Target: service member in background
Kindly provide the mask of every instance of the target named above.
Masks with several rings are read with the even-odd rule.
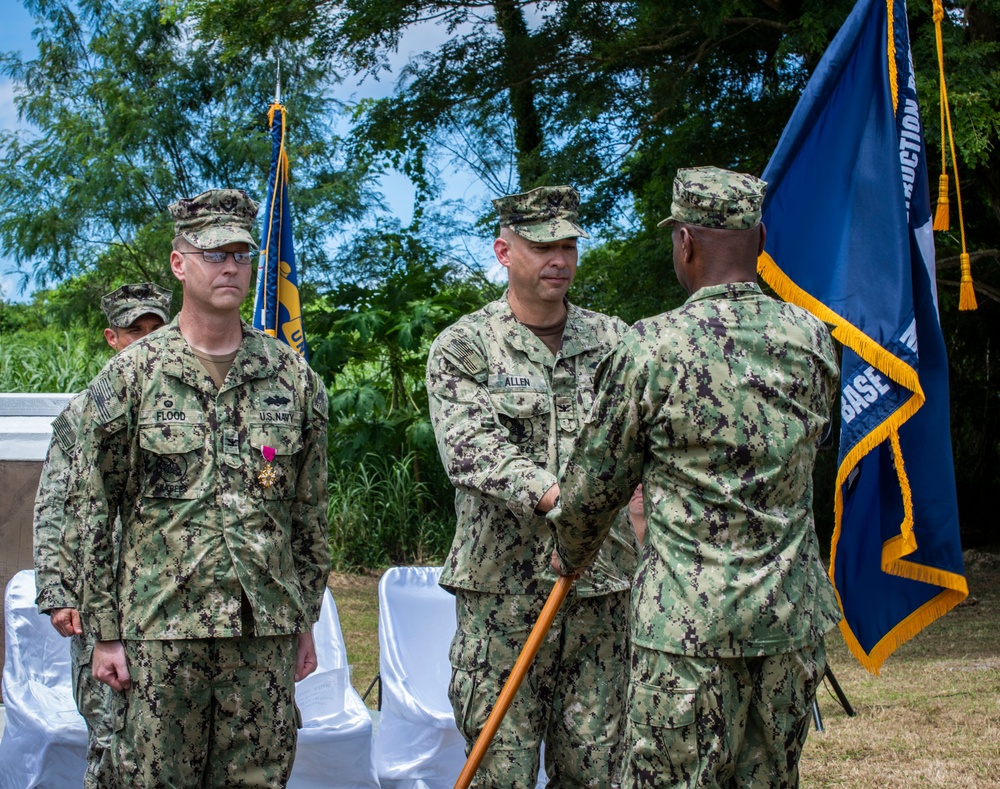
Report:
[[[183,306],[174,322],[113,358],[90,386],[81,451],[93,461],[88,487],[92,503],[83,537],[86,558],[82,612],[84,628],[95,635],[93,675],[113,688],[124,702],[120,725],[112,736],[112,758],[122,784],[129,787],[284,786],[291,772],[299,718],[294,702],[294,683],[317,668],[311,627],[318,619],[329,570],[326,509],[328,399],[322,382],[295,351],[241,322],[239,309],[249,290],[256,205],[242,190],[211,190],[170,205],[176,234],[169,264],[183,291]],[[121,549],[116,573],[106,572],[114,554],[113,521],[121,516]]]
[[[78,609],[81,596],[81,557],[78,525],[82,503],[74,484],[79,482],[80,462],[77,456],[79,419],[86,397],[78,394],[53,422],[53,434],[40,478],[34,513],[34,559],[37,596],[35,601],[41,614],[49,614],[52,626],[64,637],[70,637],[71,677],[75,701],[88,729],[87,767],[84,779],[85,789],[106,789],[113,785],[108,748],[111,734],[111,690],[91,676],[91,656],[95,640],[84,636]],[[165,324],[170,318],[171,293],[153,283],[127,284],[102,298],[101,305],[110,325],[103,332],[108,345],[117,352]]]
[[[509,284],[504,297],[465,317],[441,333],[430,350],[426,379],[432,422],[443,463],[456,491],[457,530],[440,582],[456,596],[458,628],[449,654],[453,669],[449,692],[458,726],[471,750],[557,578],[549,565],[555,542],[544,516],[558,498],[557,477],[593,400],[593,376],[599,362],[614,348],[626,328],[621,320],[577,307],[565,298],[578,266],[577,238],[588,236],[577,223],[578,193],[568,186],[540,188],[494,200],[501,230],[493,245],[497,259],[507,269]],[[636,560],[635,540],[622,513],[613,536],[568,596],[477,773],[475,786],[534,787],[539,767],[539,748],[545,742],[545,769],[552,786],[610,786],[620,757],[620,727],[626,677],[628,591]]]
[[[838,364],[828,327],[804,310],[765,296],[756,283],[756,261],[766,238],[760,215],[766,184],[755,177],[710,167],[679,170],[674,185],[671,213],[674,271],[690,297],[679,309],[636,323],[600,370],[595,407],[561,478],[561,506],[550,514],[558,535],[557,566],[570,574],[593,562],[617,511],[641,480],[648,524],[633,599],[632,655],[623,787],[797,787],[798,761],[807,735],[812,699],[826,667],[823,637],[841,619],[833,589],[820,560],[812,509],[812,473],[817,449],[838,390]]]

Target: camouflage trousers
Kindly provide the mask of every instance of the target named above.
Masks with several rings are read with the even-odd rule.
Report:
[[[125,702],[112,739],[112,756],[122,787],[150,789],[185,789],[217,787],[285,787],[290,773],[295,751],[299,718],[294,702],[294,669],[298,637],[294,636],[128,641],[124,642],[132,686],[124,695]]]
[[[688,787],[730,789],[757,787],[792,789],[799,784],[798,763],[808,733],[812,702],[826,666],[825,646],[821,645],[767,657],[716,659],[674,655],[634,646],[629,688],[622,787]]]
[[[71,675],[74,700],[86,723],[88,731],[87,764],[84,780],[84,789],[110,789],[115,786],[110,751],[113,715],[112,709],[113,693],[110,687],[93,678],[91,663],[94,639],[82,636],[73,636],[70,641]]]
[[[616,779],[621,753],[622,716],[627,678],[627,632],[629,592],[580,599],[571,591],[553,624],[479,768],[473,785],[477,787],[535,787],[543,739],[548,787],[608,787]],[[467,742],[467,754],[479,735],[544,604],[547,596],[493,595],[459,590],[456,595],[458,628],[450,650],[452,672],[449,693],[457,725]]]

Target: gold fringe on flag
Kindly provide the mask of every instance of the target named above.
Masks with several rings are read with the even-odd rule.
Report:
[[[945,142],[947,137],[954,176],[961,242],[961,277],[959,311],[977,310],[977,305],[971,273],[971,261],[967,249],[954,138],[944,71],[943,38],[941,26],[944,16],[944,11],[941,0],[933,0],[933,18],[935,25],[936,44],[939,67],[939,98],[941,121],[942,142],[941,146],[942,172],[939,178],[939,190],[938,203],[932,227],[933,231],[948,230],[950,226],[950,215],[948,195],[948,180]]]

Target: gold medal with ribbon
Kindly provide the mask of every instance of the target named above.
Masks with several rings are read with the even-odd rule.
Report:
[[[262,487],[266,488],[270,488],[277,479],[278,475],[277,470],[270,464],[275,456],[276,452],[275,448],[266,445],[261,447],[261,452],[266,464],[258,475],[258,480]]]

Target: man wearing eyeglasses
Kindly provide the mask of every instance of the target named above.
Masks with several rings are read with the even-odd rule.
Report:
[[[183,307],[173,323],[111,360],[89,389],[83,452],[92,460],[88,486],[91,505],[85,530],[84,627],[96,635],[92,673],[116,691],[119,705],[111,755],[122,787],[284,786],[290,774],[298,731],[293,684],[317,668],[311,626],[318,618],[329,569],[326,510],[327,397],[322,382],[295,351],[241,322],[239,309],[249,290],[256,204],[241,190],[212,190],[169,206],[176,232],[169,266],[183,288]],[[116,574],[105,572],[113,552],[111,522],[121,513],[121,552]]]

